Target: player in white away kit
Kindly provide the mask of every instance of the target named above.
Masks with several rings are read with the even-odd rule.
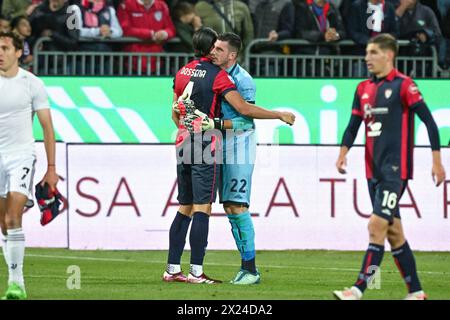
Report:
[[[34,167],[36,159],[32,126],[33,116],[35,112],[43,129],[48,168],[41,183],[48,183],[53,191],[58,181],[55,166],[55,141],[49,105],[47,95],[42,81],[29,72],[19,68],[18,61],[23,51],[23,43],[15,34],[0,32],[0,221],[3,238],[3,254],[8,267],[9,277],[7,290],[4,299],[27,299],[23,276],[23,264],[25,249],[25,237],[22,228],[22,216],[33,182]]]

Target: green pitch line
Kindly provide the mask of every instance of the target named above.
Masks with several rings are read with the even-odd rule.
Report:
[[[226,281],[220,285],[196,285],[180,283],[165,283],[160,280],[165,267],[167,253],[163,251],[78,251],[62,249],[47,249],[27,248],[24,269],[27,292],[29,299],[201,299],[221,299],[225,300],[246,299],[267,299],[276,300],[299,299],[333,299],[331,291],[352,285],[356,278],[364,252],[318,251],[257,251],[257,264],[262,275],[260,285],[237,287],[228,283],[238,271],[240,263],[239,253],[232,251],[208,251],[205,260],[205,271],[208,275]],[[450,252],[417,252],[416,258],[422,284],[431,299],[450,299],[449,285],[450,281]],[[381,275],[381,289],[366,290],[365,299],[402,299],[406,294],[405,286],[393,262],[391,255],[387,252],[383,260]],[[0,293],[6,290],[7,273],[5,264],[0,260]],[[67,284],[76,286],[73,272],[79,268],[80,274],[80,289],[69,289]],[[189,267],[189,250],[183,255],[182,266],[186,272]]]

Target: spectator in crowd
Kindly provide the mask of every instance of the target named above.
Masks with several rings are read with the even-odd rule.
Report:
[[[98,41],[92,42],[81,42],[79,45],[79,51],[106,52],[113,51],[112,44],[100,40],[114,38],[118,38],[122,36],[123,32],[118,20],[115,9],[112,6],[108,5],[106,0],[82,0],[75,8],[75,13],[77,17],[77,22],[79,23],[80,37],[95,39]],[[85,66],[84,71],[82,63],[77,63],[77,74],[99,74],[104,72],[110,70],[111,59],[104,59],[104,70],[100,71],[101,64],[100,57],[93,56],[85,60]]]
[[[181,2],[187,2],[193,5],[194,5],[200,0],[165,0],[171,12],[176,5]]]
[[[159,0],[124,0],[118,10],[118,18],[123,30],[124,36],[135,37],[145,41],[147,43],[136,43],[125,46],[124,50],[130,52],[152,52],[157,53],[163,51],[163,44],[167,41],[175,36],[176,32],[169,11],[167,4],[163,1]],[[142,59],[141,69],[143,73],[147,73],[147,60],[144,56]],[[152,57],[150,65],[151,71],[156,71],[156,59]],[[138,70],[137,64],[139,60],[134,57],[133,62],[133,69]]]
[[[348,23],[348,16],[351,9],[352,3],[353,5],[354,0],[341,0],[339,7],[340,15],[341,15],[344,26],[347,27]],[[348,32],[347,33],[348,35]]]
[[[322,54],[326,55],[339,53],[337,46],[325,45],[323,43],[327,43],[332,44],[346,37],[345,30],[340,14],[336,7],[327,0],[301,0],[294,2],[295,6],[295,20],[296,22],[295,37],[301,39],[309,41],[313,44],[322,43],[321,45],[303,45],[296,48],[294,52],[302,54]],[[331,59],[325,59],[323,66],[319,60],[313,61],[300,61],[297,70],[303,69],[302,63],[306,65],[305,76],[330,76],[333,69],[337,69],[339,67],[336,60],[333,64]],[[320,75],[316,73],[320,71]]]
[[[331,5],[332,3],[333,5],[335,8],[335,9],[340,10],[340,8],[343,2],[343,0],[331,0],[329,1]]]
[[[294,11],[294,6],[291,0],[252,0],[245,1],[248,5],[254,25],[255,33],[255,38],[261,39],[265,39],[269,42],[254,44],[251,50],[252,53],[275,54],[285,53],[286,54],[290,53],[290,46],[277,44],[274,42],[281,40],[293,38],[295,18]],[[276,63],[280,69],[283,68],[283,62],[270,61],[265,65],[258,65],[262,72],[271,76],[276,76]],[[256,61],[252,61],[250,68],[256,67]]]
[[[308,0],[304,1],[296,1],[295,17],[296,19],[296,38],[303,39],[314,43],[321,42],[333,43],[346,37],[345,29],[339,12],[334,5],[327,0]],[[328,46],[318,46],[314,47],[302,48],[302,53],[310,53],[329,54],[333,52],[332,48]]]
[[[448,38],[450,37],[450,7],[447,12],[444,14],[441,13],[441,27],[444,35]]]
[[[410,40],[411,45],[408,54],[415,56],[424,56],[431,55],[431,46],[435,46],[438,51],[444,45],[442,35],[436,15],[431,8],[423,5],[417,0],[401,0],[400,5],[397,10],[397,15],[399,18],[399,23],[400,39]],[[439,56],[439,62],[441,65],[445,63],[445,50]]]
[[[291,0],[250,0],[249,8],[251,8],[251,12],[253,19],[256,38],[266,38],[272,42],[274,41],[292,38],[294,34],[294,6]]]
[[[0,32],[6,32],[4,33],[11,31],[11,28],[9,19],[4,16],[5,15],[0,14]]]
[[[444,61],[442,61],[441,67],[444,69],[448,69],[450,65],[450,51],[449,53],[450,44],[449,46],[450,40],[450,10],[448,10],[446,14],[442,16],[441,17],[441,23],[444,40],[441,42],[442,46],[440,49],[440,54],[441,60],[443,56],[444,58],[445,56]]]
[[[108,1],[110,2],[116,11],[117,11],[117,10],[119,6],[123,1],[124,0],[112,0]]]
[[[26,16],[19,16],[14,18],[11,22],[11,27],[13,32],[14,32],[18,35],[20,39],[22,39],[24,44],[21,57],[19,60],[21,67],[28,70],[32,64],[33,58],[30,45],[28,41],[31,35],[31,26]]]
[[[250,12],[248,6],[243,2],[236,0],[200,0],[195,6],[196,13],[201,19],[204,26],[213,28],[218,33],[233,32],[241,37],[243,44],[243,49],[239,57],[239,61],[242,62],[244,58],[243,53],[248,44],[254,39],[254,28]]]
[[[20,16],[30,16],[34,10],[38,5],[42,3],[42,0],[3,0],[2,9],[2,13],[6,16],[13,18]]]
[[[194,32],[198,30],[202,25],[200,17],[195,14],[194,6],[191,3],[184,1],[177,3],[173,8],[172,12],[174,25],[175,25],[177,37],[180,39],[181,43],[174,47],[172,51],[180,52],[193,53],[194,51],[192,43],[192,39]]]
[[[118,38],[122,36],[123,32],[118,20],[115,9],[111,6],[107,4],[105,0],[81,0],[80,4],[76,6],[75,13],[77,16],[77,20],[79,23],[80,36],[86,38],[98,38],[103,39],[114,38]],[[80,50],[95,51],[108,51],[112,48],[107,44],[99,42],[94,44],[84,44],[80,45]]]
[[[394,6],[390,2],[386,2],[383,0],[356,0],[352,3],[348,13],[347,26],[347,31],[351,39],[360,46],[360,50],[358,50],[358,54],[364,54],[364,49],[369,39],[381,33],[388,33],[397,38],[398,36],[398,28]],[[370,29],[368,26],[368,21],[372,23],[369,23]]]
[[[442,19],[448,15],[448,12],[450,8],[450,0],[437,0],[437,4],[438,10]]]
[[[354,0],[347,13],[347,31],[348,35],[357,45],[356,49],[342,47],[342,54],[355,54],[361,56],[365,56],[365,49],[369,39],[381,33],[389,33],[398,39],[398,24],[394,6],[391,3],[384,0]],[[366,65],[363,60],[361,64],[354,60],[351,77],[366,77],[368,73]]]
[[[71,23],[70,13],[67,13],[76,11],[74,7],[69,7],[67,0],[50,0],[42,2],[42,4],[35,8],[29,19],[31,24],[32,32],[32,37],[31,46],[40,37],[50,37],[53,41],[45,44],[44,50],[67,51],[71,51],[76,49],[78,44],[79,32],[75,25],[72,27],[68,27],[68,23]]]

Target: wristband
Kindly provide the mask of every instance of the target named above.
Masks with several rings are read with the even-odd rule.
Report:
[[[214,129],[222,130],[223,126],[223,121],[219,118],[214,118]]]

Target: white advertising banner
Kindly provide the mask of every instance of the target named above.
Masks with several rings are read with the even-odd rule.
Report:
[[[67,193],[66,188],[67,184],[66,177],[66,143],[57,143],[56,148],[56,165],[57,173],[60,178],[58,185],[58,189],[64,197],[63,205],[60,206],[60,214],[50,223],[45,226],[41,226],[40,221],[41,214],[34,196],[35,190],[34,185],[41,181],[45,174],[47,169],[47,162],[44,143],[38,142],[36,145],[36,156],[37,154],[36,170],[34,176],[34,183],[32,191],[32,196],[34,200],[34,207],[26,211],[23,217],[23,227],[26,239],[26,245],[30,247],[43,247],[64,248],[68,248],[67,219],[67,204],[66,197]]]
[[[168,230],[177,210],[176,163],[174,145],[109,145],[69,144],[67,148],[69,213],[67,225],[56,225],[66,220],[64,215],[46,227],[35,227],[43,230],[58,229],[58,233],[49,238],[46,232],[44,243],[34,239],[27,243],[45,246],[57,243],[64,244],[68,235],[70,249],[168,249]],[[353,147],[348,156],[347,175],[339,175],[334,166],[340,148],[321,146],[259,146],[252,185],[251,209],[256,233],[256,249],[298,249],[366,250],[368,242],[367,223],[371,208],[365,176],[364,151],[363,147]],[[401,213],[407,239],[415,250],[450,251],[450,180],[439,187],[434,187],[431,175],[431,152],[429,148],[415,148],[415,179],[411,181],[401,201]],[[208,249],[236,249],[229,223],[219,203],[213,206],[213,215],[210,222]],[[444,166],[450,173],[450,149],[442,149]],[[34,233],[26,237],[42,235]]]

